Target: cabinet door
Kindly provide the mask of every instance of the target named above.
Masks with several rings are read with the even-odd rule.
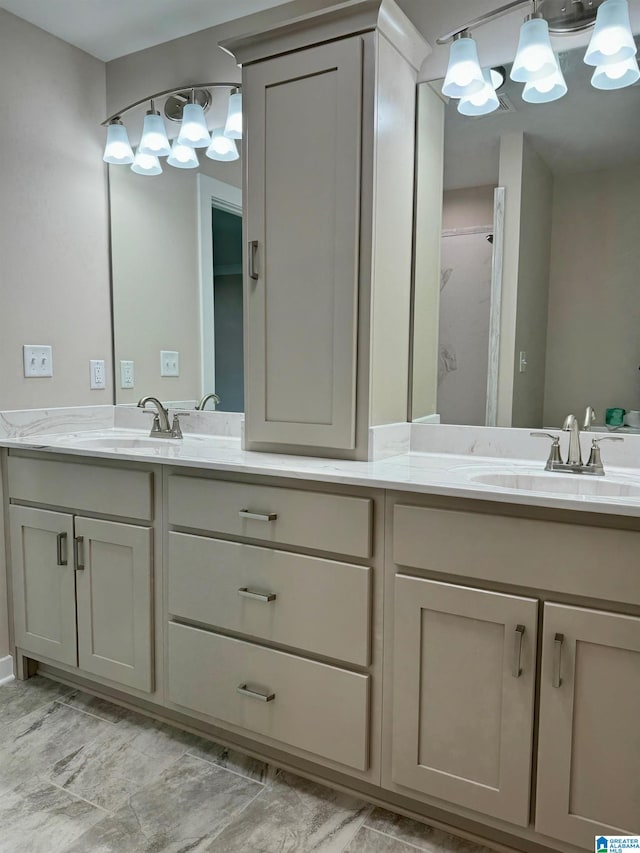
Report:
[[[593,851],[594,835],[640,834],[640,619],[617,614],[547,603],[544,609],[544,629],[541,686],[536,818],[536,831]]]
[[[272,59],[246,67],[244,90],[247,125],[247,161],[246,240],[257,241],[257,252],[250,252],[245,278],[246,432],[247,441],[349,449],[355,446],[356,365],[360,183],[360,157],[363,39],[355,37]]]
[[[78,641],[79,667],[85,671],[145,691],[152,691],[152,532],[150,528],[77,517],[75,524],[77,556]]]
[[[392,775],[395,782],[416,791],[524,826],[529,823],[530,785],[535,674],[537,604],[535,600],[398,575],[395,586],[394,675]]]
[[[75,575],[71,548],[73,541],[73,520],[71,515],[12,505],[9,509],[15,634],[16,645],[21,649],[73,666],[77,666]]]

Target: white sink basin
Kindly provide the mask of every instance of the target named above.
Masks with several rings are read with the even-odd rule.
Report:
[[[72,441],[74,446],[88,446],[97,449],[152,449],[171,446],[180,442],[180,439],[174,439],[144,438],[132,438],[120,437],[106,438],[102,437],[98,438],[87,437],[85,438],[79,438]]]
[[[480,484],[514,490],[578,496],[613,497],[629,498],[640,497],[640,485],[617,480],[611,480],[606,477],[598,478],[587,475],[575,475],[567,476],[550,473],[537,475],[527,473],[503,472],[482,473],[471,477],[471,481]]]

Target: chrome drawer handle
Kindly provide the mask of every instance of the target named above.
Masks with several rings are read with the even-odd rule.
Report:
[[[275,698],[275,693],[262,693],[248,688],[246,683],[237,686],[237,692],[242,695],[263,702],[272,702]]]
[[[57,566],[68,566],[68,561],[66,553],[67,532],[63,532],[58,534],[57,535]]]
[[[273,593],[263,594],[250,590],[246,587],[238,589],[238,594],[243,597],[258,601],[265,603],[269,603],[275,601],[277,597],[277,595]]]
[[[75,560],[75,566],[76,570],[81,571],[85,570],[84,557],[84,537],[80,536],[76,536],[74,540]]]
[[[517,625],[515,629],[513,654],[512,675],[515,678],[519,678],[522,673],[521,663],[522,645],[522,641],[525,630],[525,626],[521,625]]]
[[[249,510],[244,509],[239,511],[239,515],[241,518],[269,522],[275,521],[277,518],[277,513],[256,513]]]
[[[562,649],[564,641],[564,635],[556,632],[554,640],[554,654],[553,673],[552,686],[555,688],[559,688],[562,684],[561,668],[562,666]]]

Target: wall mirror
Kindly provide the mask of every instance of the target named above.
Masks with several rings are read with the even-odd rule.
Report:
[[[442,423],[558,428],[569,411],[581,417],[587,405],[595,406],[598,424],[604,424],[606,408],[640,410],[640,84],[607,92],[591,86],[592,69],[583,63],[584,48],[558,55],[569,92],[552,103],[531,104],[522,99],[522,84],[512,83],[507,66],[504,84],[498,89],[500,108],[487,116],[473,117],[459,114],[457,100],[443,101],[440,81],[419,86],[415,295],[413,321],[412,419],[419,420],[439,415]]]
[[[216,392],[220,398],[217,410],[243,412],[242,229],[242,205],[239,163],[215,163],[199,152],[199,169],[179,169],[166,166],[162,174],[153,176],[135,174],[126,166],[109,166],[113,305],[115,395],[116,404],[135,404],[142,395],[151,394],[174,407],[191,408],[207,392]],[[133,388],[128,374],[132,362]]]

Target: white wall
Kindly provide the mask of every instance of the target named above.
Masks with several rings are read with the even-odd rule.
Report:
[[[567,413],[572,412],[581,417],[586,405],[594,405],[598,414],[598,423],[603,423],[607,406],[640,410],[640,291],[638,280],[640,265],[640,165],[636,167],[562,176],[556,179],[554,192],[547,350],[547,372],[544,414],[545,426],[560,426]]]
[[[0,9],[0,111],[4,117],[0,139],[0,344],[3,363],[0,372],[0,409],[111,403],[111,341],[106,174],[102,160],[103,132],[99,125],[105,113],[105,65],[86,54]],[[54,378],[23,379],[22,344],[52,344]],[[109,381],[107,391],[89,391],[89,359],[102,357],[107,363]]]
[[[443,231],[475,227],[493,226],[494,216],[494,185],[450,190],[444,191],[443,198],[442,227]]]

